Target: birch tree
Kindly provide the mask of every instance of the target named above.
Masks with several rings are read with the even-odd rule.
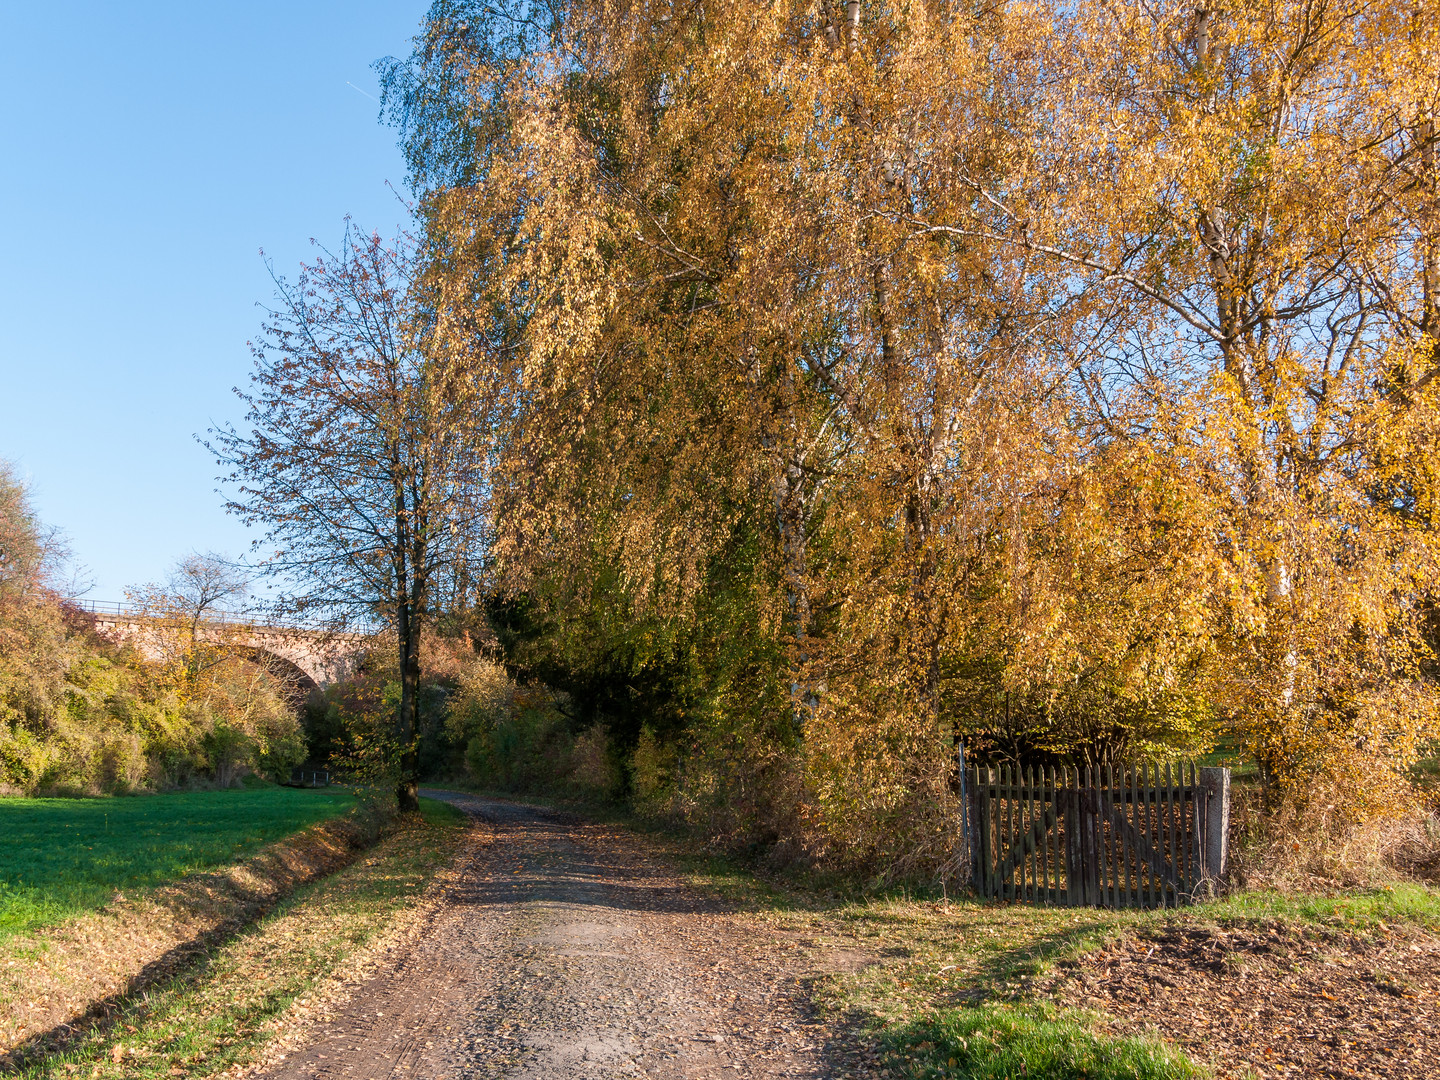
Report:
[[[811,840],[833,852],[912,842],[947,811],[957,734],[991,754],[1101,761],[1128,754],[1198,752],[1226,731],[1259,760],[1276,803],[1296,799],[1321,776],[1342,784],[1362,814],[1394,804],[1403,768],[1436,720],[1424,629],[1434,569],[1436,195],[1434,22],[1428,11],[1338,3],[1210,6],[1024,3],[963,6],[937,0],[612,2],[547,6],[543,29],[511,52],[452,46],[456,8],[438,5],[418,60],[479,143],[435,141],[451,171],[423,191],[434,310],[448,337],[513,363],[513,425],[500,457],[496,496],[507,509],[494,546],[503,586],[621,636],[676,642],[731,596],[788,700],[764,730],[806,792]],[[715,713],[737,698],[718,666],[700,699]]]
[[[1083,287],[1114,303],[1080,379],[1112,430],[1144,433],[1176,461],[1203,470],[1218,526],[1212,542],[1229,563],[1224,585],[1209,594],[1229,660],[1215,691],[1274,794],[1297,794],[1320,772],[1341,778],[1356,800],[1386,791],[1434,723],[1434,698],[1416,667],[1418,600],[1435,570],[1433,538],[1399,519],[1373,492],[1385,448],[1433,426],[1434,343],[1425,330],[1436,231],[1427,161],[1435,93],[1434,12],[1353,4],[1138,6],[1091,4],[1050,9],[1052,34],[1034,44],[1038,112],[1046,128],[1014,146],[1023,166],[1004,189],[962,170],[953,177],[975,194],[975,211],[961,220],[916,213],[910,223],[922,233],[994,239],[1068,269]]]

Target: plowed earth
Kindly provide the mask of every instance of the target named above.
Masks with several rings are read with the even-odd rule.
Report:
[[[478,821],[446,893],[415,940],[384,962],[378,974],[354,984],[289,1057],[272,1063],[262,1075],[279,1080],[403,1077],[445,1078],[756,1077],[831,1077],[849,1072],[845,1053],[807,1009],[804,980],[830,961],[779,929],[727,912],[720,903],[691,888],[634,834],[505,802],[427,792],[455,803]]]
[[[1182,1045],[1196,1061],[1210,1062],[1221,1077],[1435,1078],[1440,1075],[1440,940],[1418,932],[1387,929],[1373,936],[1274,930],[1224,930],[1179,924],[1148,935],[1135,936],[1071,964],[1048,989],[1063,1003],[1098,1009],[1115,1017],[1116,1032],[1153,1031]]]

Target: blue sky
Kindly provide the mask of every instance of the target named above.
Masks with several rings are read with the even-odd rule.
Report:
[[[337,242],[347,213],[365,227],[391,232],[404,223],[404,169],[392,130],[379,124],[374,59],[406,54],[427,2],[72,3],[0,1],[0,456],[16,464],[46,522],[62,527],[95,584],[91,597],[118,600],[125,585],[160,579],[174,559],[192,550],[242,554],[251,538],[215,494],[217,467],[193,437],[212,423],[242,415],[230,388],[247,380],[262,301],[273,292],[260,249],[287,275],[313,251],[308,241]]]

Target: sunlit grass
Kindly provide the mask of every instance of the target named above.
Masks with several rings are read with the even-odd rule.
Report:
[[[343,788],[314,790],[267,787],[257,789],[90,799],[0,798],[0,939],[57,922],[103,905],[117,893],[152,887],[250,855],[267,844],[350,809],[355,797]]]
[[[1387,887],[1345,891],[1327,895],[1258,890],[1240,892],[1219,901],[1194,909],[1197,914],[1219,920],[1283,920],[1368,929],[1382,923],[1409,922],[1432,929],[1440,929],[1440,891],[1415,883],[1398,883]]]
[[[903,1076],[926,1080],[954,1077],[972,1080],[1007,1080],[1014,1077],[1053,1080],[1177,1080],[1205,1075],[1181,1053],[1154,1040],[1108,1037],[1094,1033],[1089,1015],[1034,1005],[1022,1007],[989,1006],[939,1011],[887,1033],[884,1040],[891,1066]]]
[[[278,1032],[281,1015],[313,1005],[309,996],[328,978],[341,971],[405,910],[452,857],[463,829],[464,815],[448,804],[421,799],[421,821],[410,821],[351,866],[299,890],[267,917],[209,953],[184,972],[122,1001],[101,1026],[81,1030],[62,1050],[33,1054],[18,1073],[25,1077],[157,1078],[214,1076],[254,1061]]]

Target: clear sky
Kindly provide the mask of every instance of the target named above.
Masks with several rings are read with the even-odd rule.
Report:
[[[406,220],[404,170],[393,130],[379,124],[374,59],[407,53],[427,0],[84,3],[0,0],[0,456],[16,464],[46,522],[62,527],[95,584],[91,598],[120,599],[124,586],[160,579],[174,559],[194,549],[240,556],[251,538],[223,509],[214,462],[192,437],[216,421],[242,418],[230,388],[249,379],[251,339],[273,290],[260,250],[286,275],[311,256],[310,240],[338,242],[346,213],[363,226],[391,233]]]

